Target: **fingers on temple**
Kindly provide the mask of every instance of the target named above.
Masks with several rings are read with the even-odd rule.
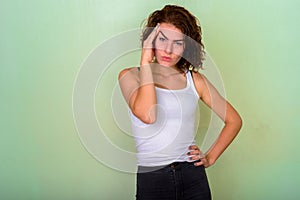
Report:
[[[158,23],[155,28],[154,28],[150,34],[144,42],[145,46],[143,46],[149,48],[150,46],[148,45],[152,45],[152,43],[155,39],[158,33],[159,29],[159,23]]]

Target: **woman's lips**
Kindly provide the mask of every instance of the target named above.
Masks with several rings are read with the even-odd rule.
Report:
[[[162,60],[165,61],[170,62],[171,61],[171,57],[163,56],[162,55]]]

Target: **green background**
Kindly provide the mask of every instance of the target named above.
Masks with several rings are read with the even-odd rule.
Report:
[[[217,162],[216,164],[207,170],[214,199],[218,200],[265,199],[299,199],[300,170],[300,157],[298,151],[300,137],[299,70],[300,1],[294,0],[287,1],[251,0],[206,1],[202,0],[168,1],[161,0],[149,1],[144,0],[116,1],[74,1],[2,0],[0,4],[0,22],[1,26],[0,51],[0,90],[1,110],[0,130],[1,134],[0,147],[0,199],[134,199],[135,191],[135,175],[114,170],[102,164],[91,156],[86,150],[79,139],[73,119],[72,108],[72,97],[73,85],[80,66],[95,47],[115,34],[140,27],[141,22],[152,12],[168,3],[183,5],[200,19],[205,46],[221,73],[226,91],[226,97],[235,106],[242,116],[244,124],[239,136]],[[116,80],[118,71],[113,72]],[[95,100],[101,101],[100,97]]]

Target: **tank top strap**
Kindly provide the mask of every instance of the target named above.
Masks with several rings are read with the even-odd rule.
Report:
[[[192,74],[192,71],[189,71],[185,74],[187,74],[187,81],[188,81],[190,86],[194,93],[197,97],[198,99],[199,97],[199,96],[195,86]]]

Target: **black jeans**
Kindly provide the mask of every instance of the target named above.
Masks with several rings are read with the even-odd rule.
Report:
[[[194,166],[194,163],[184,162],[178,162],[180,163],[175,163],[159,168],[145,167],[139,166],[137,176],[137,186],[136,199],[139,200],[211,200],[211,194],[204,166]]]

